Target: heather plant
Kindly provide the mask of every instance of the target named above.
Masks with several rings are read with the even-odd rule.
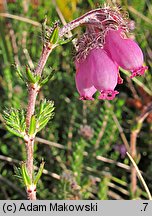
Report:
[[[8,102],[4,102],[7,109],[3,110],[2,121],[6,128],[10,133],[6,134],[8,141],[11,133],[19,137],[12,142],[19,142],[23,144],[19,147],[22,153],[18,159],[22,161],[20,167],[15,168],[16,176],[20,178],[26,190],[28,199],[32,200],[36,199],[36,192],[40,193],[43,191],[41,198],[47,198],[49,197],[61,199],[107,199],[108,196],[112,196],[116,199],[121,199],[121,193],[132,198],[143,197],[147,198],[147,195],[141,190],[137,188],[137,175],[135,166],[129,167],[129,160],[126,155],[126,151],[128,151],[137,164],[140,159],[136,151],[136,140],[144,122],[151,112],[151,103],[147,103],[139,116],[134,122],[131,134],[130,145],[128,142],[121,126],[123,120],[122,115],[122,108],[125,102],[125,98],[121,92],[121,87],[117,87],[117,84],[123,84],[122,76],[130,71],[128,82],[131,86],[131,90],[136,95],[136,91],[132,86],[132,78],[151,97],[151,91],[148,86],[143,87],[143,83],[134,76],[143,75],[148,68],[144,63],[143,52],[137,43],[130,37],[133,26],[131,21],[123,13],[117,6],[102,6],[98,8],[91,10],[66,24],[61,25],[58,21],[50,24],[46,17],[42,24],[36,22],[35,25],[41,27],[42,53],[37,52],[37,44],[33,44],[32,49],[28,52],[24,40],[28,40],[27,36],[22,40],[25,57],[18,58],[20,50],[16,50],[13,46],[15,65],[12,67],[5,68],[3,74],[5,78],[4,88],[7,92]],[[128,177],[115,177],[108,172],[108,168],[103,163],[103,161],[111,164],[111,172],[115,173],[115,165],[131,171],[131,182],[130,191],[127,183]],[[71,69],[75,62],[76,67],[75,82],[80,98],[74,93],[77,96],[71,100],[71,92],[75,91],[73,86],[74,78],[73,72]],[[75,58],[73,62],[69,60],[68,46],[71,48],[71,42],[73,42],[75,51]],[[71,31],[78,27],[85,27],[85,33],[80,36],[72,35]],[[51,153],[41,147],[41,152],[37,147],[37,142],[43,142],[48,145],[52,146]],[[47,188],[48,176],[56,179],[54,185],[51,181],[52,196]],[[60,72],[60,60],[63,59],[63,66],[70,74]],[[8,52],[4,59],[6,65],[13,61]],[[56,141],[62,138],[64,145],[54,142],[47,141],[47,136]],[[115,185],[119,192],[117,196],[108,188]],[[62,103],[71,114],[65,119]],[[34,64],[31,57],[33,52],[39,60],[37,64]],[[48,92],[46,100],[43,92],[49,91],[53,93],[51,102]],[[79,99],[83,105],[82,109],[73,103]],[[21,79],[17,82],[13,77],[11,70],[16,71],[16,78]],[[8,46],[8,51],[11,47],[8,41],[8,45],[1,43],[3,50]],[[124,164],[115,162],[123,155]],[[116,143],[120,134],[123,144]],[[12,44],[14,44],[15,37],[11,31]],[[8,40],[2,32],[2,41]],[[51,59],[51,67],[46,66],[49,59]],[[95,111],[97,114],[95,118],[91,113]],[[16,88],[13,95],[12,91],[14,84]],[[42,161],[38,169],[37,161]],[[25,85],[27,88],[28,96],[25,92]],[[52,172],[48,171],[50,165],[52,168]],[[60,81],[60,85],[56,82],[55,78]],[[9,22],[9,28],[12,32],[12,28]],[[44,138],[37,137],[39,133]],[[46,174],[47,176],[43,178],[42,173]],[[51,159],[45,163],[47,157]],[[33,30],[30,35],[35,35]],[[89,126],[88,119],[92,122]],[[117,96],[120,90],[120,98]],[[63,121],[60,119],[63,114]],[[93,5],[92,0],[89,5]],[[78,114],[82,111],[82,116]],[[62,126],[61,130],[56,130]],[[128,113],[127,107],[125,112]],[[96,99],[100,99],[99,103]],[[56,114],[54,118],[54,111]]]

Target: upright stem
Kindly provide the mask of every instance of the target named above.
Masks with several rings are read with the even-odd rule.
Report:
[[[26,161],[28,173],[30,177],[30,178],[33,182],[33,153],[34,143],[34,139],[32,140],[33,139],[28,139],[30,140],[26,143],[27,157],[27,161]],[[33,188],[29,189],[27,187],[27,195],[28,199],[32,200],[36,200],[36,188],[31,187]]]
[[[26,119],[26,123],[27,131],[30,125],[31,116],[34,114],[35,109],[35,105],[38,92],[38,88],[37,90],[31,83],[28,88],[28,103],[27,110]]]
[[[133,130],[131,133],[130,142],[130,150],[132,158],[136,161],[137,154],[136,147],[136,143],[138,132],[137,130]],[[137,175],[135,167],[132,165],[131,170],[131,188],[132,196],[134,197],[136,192],[137,186]]]
[[[35,74],[41,76],[42,72],[44,67],[51,52],[54,47],[52,47],[49,43],[45,46],[44,46],[42,51],[41,56],[38,63],[37,68],[35,70]]]
[[[149,103],[147,107],[145,108],[141,114],[137,119],[136,122],[135,129],[132,130],[130,138],[130,148],[131,156],[136,163],[137,156],[137,152],[136,147],[137,137],[140,132],[140,131],[142,127],[143,122],[148,115],[152,110],[152,103]],[[135,166],[132,165],[131,170],[131,189],[133,198],[135,197],[137,188],[137,175]]]
[[[34,143],[34,139],[32,140],[33,139],[28,139],[30,140],[26,143],[27,157],[27,167],[28,173],[30,177],[31,180],[33,180],[33,151]]]
[[[37,95],[38,95],[39,87],[33,84],[29,84],[28,89],[28,102],[27,109],[26,120],[27,136],[25,140],[26,144],[27,159],[26,164],[28,172],[29,175],[32,182],[33,182],[33,157],[34,141],[34,137],[30,137],[28,133],[28,131],[30,124],[31,118],[35,111],[35,107]],[[42,74],[43,69],[50,54],[52,50],[49,46],[50,45],[45,45],[47,46],[43,47],[42,53],[36,69],[35,70],[35,75],[37,75],[41,76]],[[36,200],[36,188],[31,187],[31,189],[27,189],[27,195],[30,200]]]

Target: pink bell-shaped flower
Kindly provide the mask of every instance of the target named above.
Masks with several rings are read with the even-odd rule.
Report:
[[[90,67],[90,72],[91,70],[93,84],[94,86],[100,93],[99,99],[106,99],[111,100],[115,98],[115,95],[119,93],[119,92],[114,90],[117,84],[118,78],[118,67],[109,57],[106,53],[104,49],[100,48],[95,48],[90,51],[89,56],[90,61],[92,61],[93,65],[93,67]]]
[[[111,29],[107,31],[105,38],[105,43],[104,48],[113,60],[121,67],[126,70],[130,70],[132,73],[132,74],[131,78],[138,75],[143,75],[144,73],[147,68],[146,65],[144,68],[143,63],[143,55],[142,51],[136,42],[131,39],[123,37],[123,33],[121,29],[117,30],[116,30]]]
[[[78,61],[77,59],[75,62],[76,70],[76,74],[75,78],[76,84],[77,89],[80,95],[80,100],[93,100],[93,94],[97,91],[93,85],[92,80],[92,76],[90,72],[90,67],[92,67],[92,63],[88,57],[87,55],[86,59],[80,60]]]

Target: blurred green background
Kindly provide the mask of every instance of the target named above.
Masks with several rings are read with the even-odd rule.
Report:
[[[133,193],[130,179],[131,165],[129,160],[125,153],[126,147],[131,145],[131,137],[138,120],[145,111],[147,106],[151,103],[152,97],[152,78],[151,74],[152,58],[152,5],[149,0],[122,0],[118,1],[106,0],[108,1],[100,0],[96,1],[90,0],[54,0],[50,1],[38,0],[0,0],[0,199],[26,199],[26,195],[24,187],[22,183],[15,175],[15,167],[19,167],[19,162],[26,159],[24,141],[7,132],[2,114],[4,109],[12,107],[26,109],[27,101],[27,88],[23,82],[19,79],[13,66],[15,61],[24,71],[26,63],[32,67],[36,66],[42,50],[42,42],[41,29],[39,24],[43,22],[46,14],[48,19],[47,25],[50,26],[54,21],[59,20],[61,27],[64,20],[68,22],[77,17],[94,8],[101,6],[106,3],[112,6],[116,4],[128,12],[130,19],[135,21],[135,28],[131,35],[139,44],[143,51],[145,58],[145,63],[149,68],[144,77],[138,77],[131,81],[126,71],[122,71],[121,75],[124,80],[124,84],[117,87],[120,93],[114,101],[108,102],[96,100],[92,101],[83,101],[78,100],[78,94],[76,90],[74,78],[75,76],[74,59],[75,51],[71,42],[55,49],[49,58],[45,68],[45,73],[48,73],[51,67],[56,70],[54,77],[40,92],[37,105],[39,105],[39,99],[46,98],[55,102],[55,117],[49,123],[46,128],[39,133],[36,140],[34,158],[35,156],[35,165],[38,167],[43,157],[45,161],[45,170],[37,189],[38,199],[134,199],[147,199],[147,195],[140,182],[141,181],[137,181],[136,193]],[[150,191],[152,191],[152,114],[149,113],[143,123],[137,138],[137,149],[136,162],[141,171]],[[83,28],[79,28],[74,31],[81,35],[83,32]]]

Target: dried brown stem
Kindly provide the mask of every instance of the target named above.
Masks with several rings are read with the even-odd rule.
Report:
[[[95,148],[96,151],[99,147],[100,142],[103,136],[107,125],[108,119],[108,115],[105,115],[103,121],[101,128],[96,141],[95,145],[94,149]]]
[[[72,149],[72,145],[73,131],[74,126],[75,116],[74,114],[75,110],[72,114],[69,125],[68,134],[67,150],[67,157],[68,161],[67,159],[67,164],[70,164],[70,162],[69,158],[71,154]]]
[[[123,142],[123,143],[128,151],[130,150],[130,147],[125,135],[123,129],[118,120],[117,117],[113,111],[112,112],[112,116],[115,123],[119,131],[121,138]],[[108,101],[106,102],[109,107],[111,107],[111,105]]]
[[[137,119],[136,121],[136,125],[135,129],[132,130],[130,138],[130,148],[131,156],[135,162],[137,158],[137,154],[136,145],[138,135],[140,132],[143,122],[150,112],[152,112],[152,103],[149,103],[147,107],[145,108],[141,114]],[[137,188],[137,174],[135,166],[132,165],[131,170],[131,189],[133,197],[135,196]]]
[[[130,150],[132,158],[135,160],[137,156],[136,145],[136,143],[138,132],[137,130],[133,131],[132,131],[130,139]],[[136,170],[134,166],[132,166],[131,169],[131,191],[134,198],[136,192],[137,186],[137,175]]]
[[[25,22],[33,25],[39,27],[41,27],[41,24],[38,22],[32,20],[25,17],[23,17],[11,14],[7,13],[0,13],[0,17],[4,17],[13,19]]]
[[[12,27],[12,25],[9,21],[7,25],[8,26],[10,37],[13,50],[15,63],[16,65],[20,66],[20,62],[18,56],[18,48],[17,44],[16,37],[14,30]]]

